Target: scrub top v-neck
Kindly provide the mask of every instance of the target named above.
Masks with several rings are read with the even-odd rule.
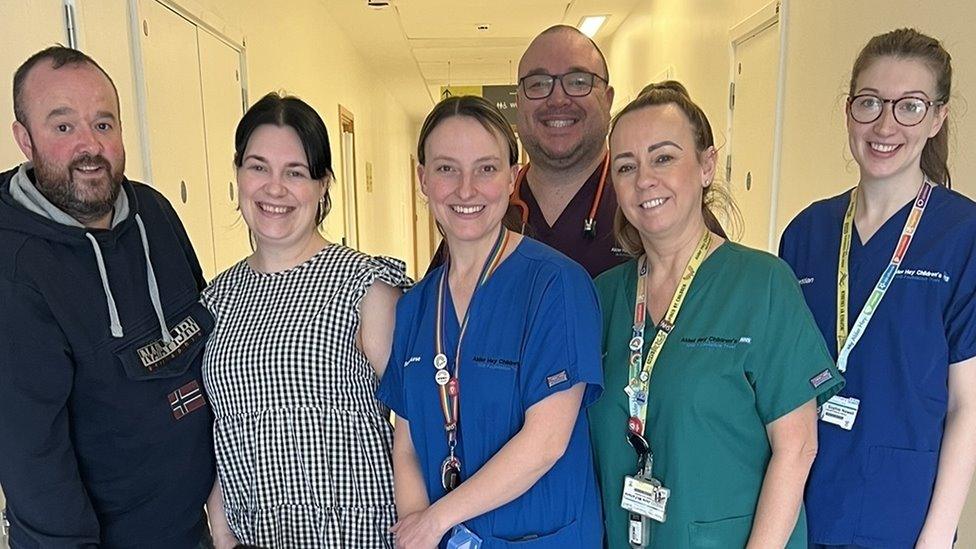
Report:
[[[461,482],[470,478],[523,427],[527,409],[545,398],[580,383],[587,384],[582,405],[564,455],[531,489],[508,504],[464,523],[483,540],[483,549],[511,547],[527,548],[558,547],[587,549],[599,546],[602,536],[599,495],[594,471],[585,410],[602,392],[602,373],[600,365],[600,311],[591,279],[582,267],[543,244],[525,237],[477,292],[469,305],[469,323],[464,337],[460,362],[460,432],[455,452],[461,463]],[[446,495],[441,483],[440,466],[449,451],[434,373],[434,330],[440,265],[398,302],[393,348],[377,397],[407,421],[431,503]],[[444,347],[454,352],[460,327],[455,314],[447,314]],[[454,312],[453,302],[447,292],[445,310]]]
[[[829,356],[787,264],[770,255],[726,241],[702,263],[686,297],[674,327],[650,377],[645,433],[654,456],[654,476],[671,490],[665,523],[651,522],[650,547],[663,549],[743,547],[748,539],[771,450],[766,426],[812,399],[824,402],[844,384]],[[626,440],[629,410],[627,393],[629,346],[633,322],[637,274],[634,260],[597,277],[596,284],[603,312],[605,394],[589,411],[603,499],[608,548],[627,549],[627,512],[620,507],[624,476],[636,473],[635,453]],[[789,542],[789,548],[807,547],[803,511]],[[648,321],[643,341],[652,341],[657,328]]]
[[[976,203],[943,187],[935,187],[909,248],[861,340],[850,354],[845,375],[847,385],[840,395],[861,399],[852,431],[819,422],[819,452],[812,470],[806,497],[811,541],[818,544],[892,548],[913,547],[923,525],[934,487],[947,410],[949,365],[976,356]],[[832,356],[836,359],[837,285],[838,253],[844,216],[850,201],[850,192],[812,204],[794,219],[784,234],[779,255],[792,266]],[[909,203],[891,217],[864,244],[855,229],[850,249],[848,325],[853,324],[890,260],[912,207]]]

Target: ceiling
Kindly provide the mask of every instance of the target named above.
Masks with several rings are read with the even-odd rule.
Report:
[[[473,85],[514,83],[519,58],[534,36],[549,26],[561,23],[576,26],[586,15],[610,15],[596,37],[598,40],[611,34],[641,0],[390,0],[390,6],[379,10],[368,7],[367,0],[321,0],[346,33],[348,38],[376,74],[382,76],[390,91],[413,119],[421,120],[433,105],[442,85]],[[478,25],[488,25],[488,30],[477,30]]]

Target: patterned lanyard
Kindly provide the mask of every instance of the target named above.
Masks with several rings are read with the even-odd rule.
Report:
[[[509,240],[510,233],[503,226],[484,264],[461,323],[457,346],[455,350],[453,375],[448,368],[448,358],[444,351],[444,298],[448,275],[450,261],[445,262],[438,289],[435,334],[435,346],[436,352],[433,362],[435,369],[435,380],[439,389],[439,399],[444,418],[444,426],[448,441],[449,454],[442,464],[442,483],[446,491],[450,491],[460,483],[460,461],[455,455],[457,437],[459,410],[459,371],[461,346],[466,330],[477,290],[484,285],[499,265]]]
[[[840,372],[845,372],[850,354],[863,335],[868,325],[891,284],[899,266],[906,254],[922,217],[935,184],[926,177],[917,193],[912,210],[906,221],[890,262],[878,281],[848,334],[849,278],[849,256],[853,233],[854,218],[858,188],[852,190],[849,204],[843,223],[839,254],[839,260],[837,280],[837,311],[836,328],[838,355],[837,367]]]
[[[638,261],[638,274],[634,315],[633,334],[629,344],[630,352],[629,367],[630,381],[625,390],[629,397],[630,417],[628,421],[629,432],[643,436],[647,409],[647,400],[650,376],[666,341],[674,327],[679,312],[690,287],[708,251],[711,240],[711,234],[707,229],[700,239],[697,248],[689,260],[684,274],[677,287],[664,317],[657,326],[657,332],[648,351],[646,359],[641,368],[641,357],[644,343],[646,287],[647,258],[644,254]]]

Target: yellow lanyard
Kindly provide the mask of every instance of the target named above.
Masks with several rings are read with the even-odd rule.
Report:
[[[926,177],[916,196],[912,210],[907,219],[888,266],[883,272],[854,323],[849,334],[848,327],[849,292],[849,257],[853,234],[854,219],[858,188],[852,189],[850,202],[843,221],[839,255],[837,282],[837,304],[836,329],[838,356],[837,367],[840,372],[845,372],[850,354],[863,335],[869,323],[891,284],[900,265],[907,252],[931,195],[931,191],[935,184]]]
[[[695,251],[689,260],[684,273],[677,287],[664,317],[657,326],[657,331],[641,368],[641,358],[644,342],[643,336],[646,320],[646,292],[647,258],[645,254],[638,259],[638,271],[634,317],[633,334],[629,344],[630,352],[629,369],[630,381],[625,390],[629,397],[630,418],[628,424],[630,431],[643,436],[647,407],[647,399],[650,377],[666,341],[674,327],[676,320],[689,289],[699,269],[707,254],[711,240],[711,234],[707,229],[702,236]]]

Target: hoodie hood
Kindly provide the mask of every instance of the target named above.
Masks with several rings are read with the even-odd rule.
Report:
[[[148,290],[159,322],[163,340],[167,343],[173,340],[166,325],[150,254],[145,228],[138,212],[138,205],[130,183],[123,179],[120,193],[115,203],[111,228],[107,230],[89,229],[53,204],[37,189],[32,180],[33,166],[28,162],[22,164],[14,171],[0,175],[0,228],[28,234],[42,239],[63,242],[86,240],[91,247],[98,269],[104,292],[110,320],[110,329],[113,337],[120,338],[124,335],[103,257],[98,235],[102,238],[116,238],[125,231],[130,230],[133,222],[140,232],[147,268]]]
[[[69,227],[76,227],[87,230],[84,225],[52,204],[36,187],[28,173],[33,171],[33,165],[28,162],[19,166],[10,181],[10,195],[14,201],[28,210],[44,218]],[[114,211],[111,228],[117,227],[130,214],[128,195],[124,191],[119,193],[114,205]]]

